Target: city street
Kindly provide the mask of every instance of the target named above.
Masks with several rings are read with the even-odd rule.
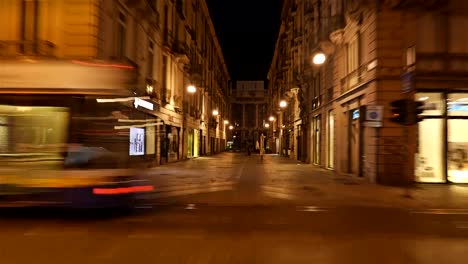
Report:
[[[142,208],[133,213],[111,214],[107,212],[98,215],[82,212],[43,210],[3,210],[0,222],[2,229],[0,241],[0,263],[12,264],[25,263],[207,263],[466,263],[468,239],[468,211],[462,202],[457,203],[453,200],[464,198],[464,186],[418,186],[410,190],[371,185],[357,179],[334,176],[331,172],[314,169],[312,165],[302,164],[276,156],[266,156],[263,161],[256,155],[248,156],[241,153],[223,153],[218,155],[170,164],[148,170],[148,176],[152,177],[157,190],[146,208]]]

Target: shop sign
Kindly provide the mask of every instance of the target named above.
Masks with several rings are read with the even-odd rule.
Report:
[[[375,106],[367,106],[366,109],[366,121],[382,121],[383,119],[383,106],[377,105]]]
[[[402,75],[402,92],[404,93],[408,93],[413,91],[415,87],[414,73],[413,72],[409,72]]]
[[[359,109],[355,109],[352,113],[352,119],[354,120],[359,119],[360,116]]]
[[[367,121],[363,124],[365,124],[365,126],[370,127],[382,127],[383,125],[382,121]]]
[[[383,106],[377,105],[373,106],[366,106],[366,109],[365,113],[366,113],[364,125],[368,127],[382,127],[383,125],[383,121],[382,123],[383,117]]]
[[[141,128],[130,127],[130,144],[129,155],[132,156],[140,156],[145,154],[145,129]]]
[[[137,107],[140,106],[146,109],[150,110],[154,110],[154,107],[152,103],[146,101],[139,98],[135,98],[134,105],[135,108],[139,108]]]

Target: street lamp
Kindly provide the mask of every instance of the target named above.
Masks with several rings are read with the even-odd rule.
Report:
[[[270,116],[269,119],[270,122],[272,122],[276,119],[272,116]]]
[[[281,108],[285,108],[287,106],[287,102],[285,100],[281,100],[279,104],[279,105]]]
[[[192,94],[196,92],[196,87],[193,85],[189,85],[187,88],[188,93],[191,93]]]
[[[265,126],[265,128],[269,128],[270,125],[267,123],[263,126]]]
[[[228,120],[224,120],[224,124],[226,125],[230,123],[229,122]]]
[[[234,127],[231,125],[229,126],[229,130],[233,130]]]
[[[214,109],[216,110],[213,110],[212,115],[214,116],[218,116],[219,113],[218,110]]]
[[[318,65],[322,65],[326,60],[326,56],[323,52],[320,52],[316,53],[313,57],[313,64]]]

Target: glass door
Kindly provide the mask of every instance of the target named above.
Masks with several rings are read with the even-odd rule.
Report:
[[[468,93],[454,93],[448,95],[447,102],[447,114],[449,119],[447,126],[447,176],[449,181],[455,183],[468,183],[468,107]]]
[[[447,161],[447,172],[449,181],[455,183],[468,183],[468,119],[449,119],[448,122],[448,138]]]
[[[328,156],[328,168],[332,169],[333,168],[334,168],[334,124],[334,118],[333,111],[329,111],[328,114],[328,150],[327,148]]]

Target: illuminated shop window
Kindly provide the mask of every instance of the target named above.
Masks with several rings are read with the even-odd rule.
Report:
[[[443,156],[443,141],[444,143],[443,134],[443,119],[426,119],[418,123],[418,150],[415,156],[415,171],[416,181],[421,182],[425,182],[438,183],[445,182],[445,178]]]
[[[448,142],[447,157],[448,181],[456,183],[468,183],[468,135],[467,131],[468,125],[468,119],[452,119],[448,121]]]
[[[449,116],[468,116],[468,93],[459,93],[455,94],[449,94],[448,98],[447,99],[447,112]]]
[[[422,115],[427,116],[438,116],[443,115],[444,111],[444,105],[442,95],[441,93],[417,93],[414,100],[419,101],[424,103],[424,110]]]

